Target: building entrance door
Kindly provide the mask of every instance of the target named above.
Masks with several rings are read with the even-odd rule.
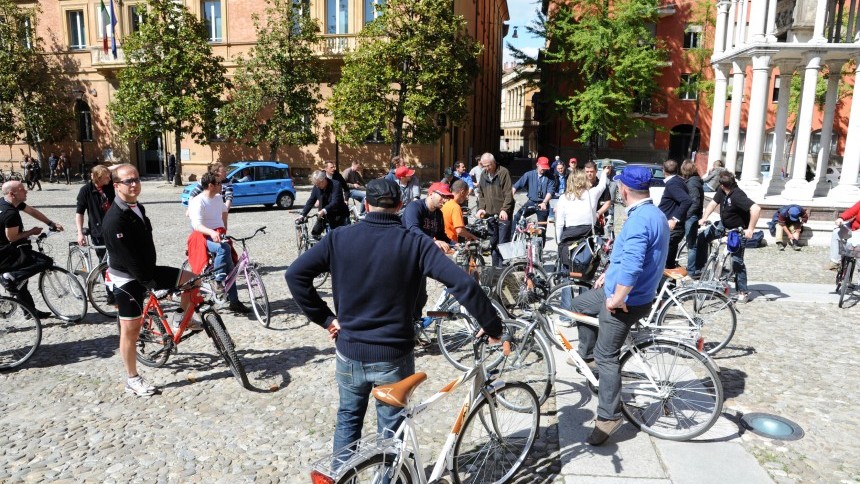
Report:
[[[138,142],[138,152],[139,170],[142,175],[159,175],[163,174],[163,168],[164,164],[162,159],[163,151],[162,139],[159,135],[145,143]]]
[[[679,163],[689,156],[689,151],[690,141],[693,131],[693,126],[688,124],[674,126],[671,130],[669,144],[669,158],[678,161]],[[693,142],[692,151],[698,151],[700,138],[700,133],[697,128]]]

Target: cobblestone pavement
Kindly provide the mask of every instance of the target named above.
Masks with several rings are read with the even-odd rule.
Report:
[[[150,398],[136,398],[123,393],[123,367],[116,354],[118,340],[115,322],[93,314],[80,324],[64,324],[52,318],[44,322],[42,346],[24,368],[0,374],[0,481],[209,482],[307,482],[310,463],[329,452],[337,401],[334,379],[334,351],[324,331],[306,321],[289,298],[282,272],[295,257],[294,212],[241,207],[230,214],[230,232],[240,237],[265,224],[270,233],[249,243],[252,256],[266,268],[263,276],[273,307],[273,329],[265,329],[254,321],[222,313],[256,391],[242,391],[203,334],[185,341],[162,369],[141,368],[141,373],[164,391]],[[857,418],[851,410],[860,378],[850,367],[857,364],[856,309],[839,310],[833,305],[754,301],[742,307],[738,332],[730,347],[718,358],[727,390],[727,412],[775,412],[798,422],[807,433],[801,441],[779,443],[744,434],[744,444],[779,482],[859,480]],[[141,199],[153,221],[159,246],[159,262],[178,266],[183,257],[188,224],[177,201],[181,189],[146,181]],[[824,248],[781,253],[770,248],[749,252],[750,279],[830,283],[834,273],[822,270]],[[522,482],[562,481],[554,397],[545,406],[535,455],[519,478]],[[65,261],[66,241],[74,238],[73,207],[77,186],[43,184],[43,192],[31,192],[29,202],[68,228],[67,236],[51,239],[55,260]],[[459,392],[444,399],[419,420],[426,457],[435,457],[465,393]],[[417,369],[430,373],[430,379],[418,389],[417,398],[427,397],[458,374],[437,352],[418,352]],[[366,429],[375,429],[373,410],[366,420]],[[37,222],[25,216],[26,228]]]

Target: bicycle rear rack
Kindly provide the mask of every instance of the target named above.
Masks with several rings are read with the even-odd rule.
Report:
[[[378,454],[384,454],[383,465],[389,458],[393,460],[399,454],[402,441],[394,437],[394,431],[385,428],[382,433],[365,436],[341,449],[335,451],[333,455],[328,455],[312,464],[312,471],[332,478],[335,482],[358,464]]]

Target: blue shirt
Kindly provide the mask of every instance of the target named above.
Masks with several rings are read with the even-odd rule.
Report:
[[[454,176],[455,177],[463,181],[463,182],[467,184],[467,185],[470,190],[474,190],[475,186],[471,176],[468,172],[464,172],[461,176],[456,170],[453,174]]]
[[[551,177],[546,175],[546,170],[544,174],[538,175],[537,170],[532,170],[525,173],[512,187],[517,191],[527,187],[528,200],[537,203],[541,203],[549,192],[554,194],[556,190],[556,185],[555,180]]]
[[[618,284],[633,287],[626,300],[627,306],[638,306],[653,303],[665,264],[668,251],[669,237],[668,223],[665,216],[653,203],[650,199],[646,199],[628,208],[628,218],[615,241],[606,275],[604,288],[607,299],[613,294]]]

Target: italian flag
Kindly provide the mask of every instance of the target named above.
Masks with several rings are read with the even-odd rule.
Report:
[[[106,56],[108,52],[108,35],[107,26],[105,26],[105,32],[103,32],[103,51]],[[101,11],[103,16],[108,15],[108,11],[106,6],[104,0],[100,0],[100,5]]]

